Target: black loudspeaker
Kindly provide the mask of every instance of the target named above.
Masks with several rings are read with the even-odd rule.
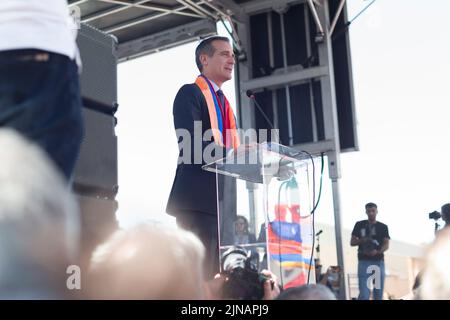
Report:
[[[117,227],[116,212],[118,205],[115,199],[118,189],[117,144],[117,138],[115,134],[116,119],[113,115],[117,109],[117,42],[114,37],[85,24],[81,24],[81,28],[78,32],[77,42],[82,62],[82,72],[80,78],[80,83],[83,106],[83,114],[85,130],[84,137],[74,173],[73,182],[73,189],[78,197],[81,214],[82,260],[80,264],[86,267],[92,252],[96,246],[106,239]]]
[[[117,99],[117,42],[114,36],[106,34],[95,28],[85,24],[81,24],[81,27],[78,33],[77,42],[82,61],[82,71],[80,79],[81,91],[83,100],[87,100],[91,103],[103,106],[108,113],[108,107],[112,113],[116,107]]]
[[[307,3],[291,5],[284,13],[271,11],[250,15],[250,25],[252,56],[252,79],[274,75],[286,64],[287,68],[304,69],[319,66],[318,47],[315,41],[317,29]],[[289,125],[292,129],[293,145],[325,140],[324,117],[320,81],[315,79],[289,85],[289,95],[283,87],[255,93],[256,98],[263,107],[264,111],[275,125],[280,128],[280,139],[283,144],[289,145]],[[341,151],[358,149],[355,127],[354,105],[350,53],[346,14],[344,10],[337,22],[332,42],[338,121]],[[271,129],[262,115],[255,112],[256,129]],[[330,16],[334,17],[339,1],[330,1]],[[288,100],[290,107],[288,111]]]
[[[115,134],[115,117],[90,109],[86,105],[83,109],[83,114],[85,130],[85,134],[82,145],[79,158],[75,168],[74,187],[76,191],[82,194],[91,194],[109,198],[114,198],[118,190],[117,145],[117,138]]]

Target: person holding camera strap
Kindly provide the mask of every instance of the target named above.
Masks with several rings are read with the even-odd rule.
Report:
[[[373,300],[382,300],[383,294],[385,276],[384,253],[389,247],[389,241],[390,237],[387,225],[376,220],[378,212],[376,203],[367,203],[365,207],[368,218],[367,220],[358,221],[353,228],[350,246],[358,246],[358,266],[359,300],[369,300],[370,294],[369,282],[373,280]]]

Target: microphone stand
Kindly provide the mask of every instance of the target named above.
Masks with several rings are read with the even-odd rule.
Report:
[[[317,255],[317,259],[321,260],[320,259],[320,234],[318,235],[316,235],[317,243],[316,249]]]
[[[273,124],[267,116],[260,105],[256,99],[254,94],[250,91],[247,91],[247,96],[252,100],[259,111],[261,115],[262,115],[269,125],[274,131],[276,135],[276,141],[274,142],[280,143],[280,138],[278,134],[278,129],[275,129],[274,125]]]

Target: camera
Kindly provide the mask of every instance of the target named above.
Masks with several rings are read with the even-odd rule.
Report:
[[[259,259],[257,254],[251,251],[248,251],[241,247],[237,246],[233,246],[223,253],[221,259],[222,273],[227,279],[224,284],[222,295],[224,299],[249,300],[261,300],[264,295],[264,282],[270,279],[259,272]]]
[[[437,211],[432,211],[434,212],[429,213],[429,219],[433,219],[437,221],[438,220],[441,218],[441,213]]]
[[[330,266],[329,270],[328,279],[331,285],[335,287],[335,286],[339,287],[339,282],[341,270],[339,266]]]
[[[367,239],[367,240],[363,242],[360,246],[360,252],[367,255],[374,250],[377,250],[379,246],[379,244],[377,240],[373,239]]]

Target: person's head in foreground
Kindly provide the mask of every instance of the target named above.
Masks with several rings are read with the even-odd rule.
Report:
[[[441,210],[442,218],[446,224],[445,223],[445,227],[449,227],[450,225],[450,203],[449,203],[442,205]]]
[[[89,297],[95,299],[159,299],[163,300],[182,299],[203,299],[204,286],[202,268],[204,256],[204,248],[199,239],[189,232],[179,229],[147,224],[143,224],[132,228],[118,231],[95,250],[90,267],[90,286],[88,290]]]
[[[449,270],[450,262],[450,228],[445,228],[437,234],[436,238],[432,244],[427,250],[425,258],[425,266],[421,274],[420,285],[418,289],[418,295],[419,299],[428,300],[450,300],[450,274]]]
[[[302,286],[289,288],[280,293],[277,300],[336,300],[335,296],[330,289],[323,285],[319,284],[311,284],[309,285],[304,285]]]
[[[0,299],[56,299],[68,297],[67,278],[66,270],[74,261],[77,257],[79,234],[79,217],[76,204],[65,181],[45,152],[15,131],[8,129],[0,129],[0,204]]]

